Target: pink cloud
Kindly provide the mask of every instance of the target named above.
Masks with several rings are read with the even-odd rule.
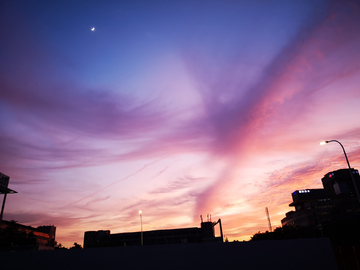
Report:
[[[318,97],[313,94],[318,91],[322,92],[339,81],[359,75],[358,49],[360,44],[358,37],[347,30],[348,24],[352,25],[349,29],[354,30],[359,21],[359,9],[350,9],[345,3],[341,9],[332,9],[326,20],[319,20],[303,30],[281,51],[268,67],[259,83],[250,88],[246,94],[246,99],[239,99],[234,95],[230,102],[224,103],[220,102],[220,91],[227,93],[226,82],[222,78],[207,80],[205,67],[200,65],[203,73],[198,78],[204,90],[204,105],[209,113],[206,124],[211,127],[206,129],[214,138],[212,148],[214,156],[230,156],[229,165],[218,176],[218,181],[207,189],[197,197],[197,212],[201,212],[206,209],[213,209],[226,195],[226,190],[231,187],[233,180],[232,173],[242,162],[231,162],[234,158],[238,159],[242,156],[252,157],[253,144],[259,143],[258,149],[268,149],[272,143],[280,140],[282,136],[289,135],[289,127],[294,123],[302,123],[306,125],[307,119],[303,117],[310,115],[313,110],[314,102]],[[301,151],[301,146],[310,142],[306,141],[293,143],[287,141],[277,144],[278,151],[285,150]],[[277,188],[301,184],[295,176],[285,177],[281,175],[282,182],[268,188]],[[341,92],[333,92],[329,95],[335,95],[344,100],[347,95],[359,95],[357,90],[349,88]],[[322,164],[323,171],[316,166],[301,168],[301,173],[313,174],[317,170],[322,172],[330,167]],[[235,80],[237,73],[226,68],[228,72],[226,80],[230,77]],[[320,132],[311,127],[312,137],[321,137]],[[190,70],[197,70],[196,63],[192,60]],[[263,134],[265,126],[269,134]],[[294,140],[298,138],[297,134],[292,134]],[[341,38],[341,42],[337,39],[338,33]],[[309,179],[304,180],[304,184],[308,183]],[[265,153],[260,150],[257,154]],[[274,126],[269,126],[269,122]]]

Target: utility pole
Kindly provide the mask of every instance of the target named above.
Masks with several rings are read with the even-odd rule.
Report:
[[[265,210],[267,217],[269,229],[270,232],[272,232],[272,228],[269,214],[268,208],[266,206]]]

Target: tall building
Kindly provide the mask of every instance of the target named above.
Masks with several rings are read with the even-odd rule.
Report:
[[[310,226],[315,227],[324,226],[336,222],[347,222],[360,221],[360,205],[356,193],[349,169],[342,169],[327,173],[322,179],[324,189],[313,189],[297,190],[292,193],[293,202],[288,206],[295,207],[295,211],[287,212],[285,218],[281,220],[283,227],[284,225],[301,226]],[[355,183],[360,188],[360,181],[359,170],[351,169]]]
[[[84,232],[84,248],[120,246],[141,246],[141,239],[143,239],[143,245],[152,245],[175,244],[195,243],[214,242],[223,242],[223,237],[221,223],[220,219],[216,222],[209,221],[205,222],[201,222],[201,227],[184,228],[161,230],[157,230],[138,232],[134,232],[111,234],[109,230],[90,231]],[[219,224],[221,236],[217,238],[215,235],[214,226]]]
[[[342,169],[328,173],[321,179],[323,184],[323,185],[327,198],[332,199],[340,199],[353,198],[357,198],[356,190],[354,184],[350,175],[349,169]],[[360,191],[360,178],[358,170],[352,169],[351,172],[355,181],[358,190]]]

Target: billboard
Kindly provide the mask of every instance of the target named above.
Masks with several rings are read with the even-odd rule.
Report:
[[[6,188],[8,187],[9,179],[10,177],[0,172],[0,187],[4,187]]]

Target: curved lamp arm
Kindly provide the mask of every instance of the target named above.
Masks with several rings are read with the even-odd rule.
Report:
[[[324,141],[319,144],[322,145],[332,142],[337,142],[341,146],[343,151],[348,165],[351,178],[355,189],[358,200],[360,203],[360,194],[354,178],[353,175],[349,161],[345,150],[343,146],[339,141],[335,140],[331,140],[327,141]]]

